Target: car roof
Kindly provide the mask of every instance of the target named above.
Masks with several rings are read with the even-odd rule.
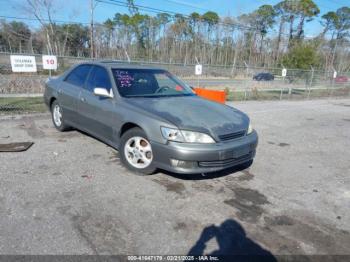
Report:
[[[79,65],[83,64],[98,65],[109,68],[122,69],[143,69],[160,70],[164,70],[164,68],[155,67],[150,65],[139,63],[127,63],[122,61],[110,60],[98,60],[94,61],[87,61],[79,64]]]

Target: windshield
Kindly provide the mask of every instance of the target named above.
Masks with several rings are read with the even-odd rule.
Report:
[[[194,95],[192,89],[168,72],[164,70],[144,69],[112,69],[113,75],[119,92],[121,96],[126,97],[144,97],[167,96],[175,96]]]

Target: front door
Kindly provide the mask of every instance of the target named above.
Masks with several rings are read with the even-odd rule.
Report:
[[[88,74],[91,68],[91,65],[84,64],[77,67],[71,71],[60,86],[58,92],[58,100],[62,108],[65,119],[70,122],[74,124],[79,124],[79,113],[77,110],[80,94],[83,89],[84,84]]]
[[[94,135],[98,137],[112,142],[114,141],[113,136],[114,125],[113,120],[114,117],[113,110],[115,106],[115,100],[112,98],[107,98],[94,95],[93,91],[95,87],[101,88],[105,88],[109,93],[112,87],[108,73],[106,69],[100,66],[93,66],[85,85],[84,88],[80,94],[80,98],[78,104],[78,109],[81,116],[80,120],[85,129],[90,132]]]

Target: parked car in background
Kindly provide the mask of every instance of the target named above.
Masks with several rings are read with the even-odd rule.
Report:
[[[349,79],[348,78],[347,76],[337,76],[335,79],[335,83],[347,83]]]
[[[259,73],[253,76],[253,80],[260,81],[272,81],[274,80],[274,76],[270,73]]]
[[[56,79],[50,79],[46,84],[44,96],[45,102],[50,109],[54,126],[60,131],[64,131],[71,127],[81,130],[103,141],[118,150],[123,164],[132,171],[143,174],[151,174],[158,168],[178,173],[204,173],[216,171],[238,165],[249,166],[254,158],[258,140],[257,133],[252,127],[248,116],[242,112],[231,107],[204,99],[196,95],[190,87],[165,70],[135,65],[101,61],[81,64],[75,66]]]

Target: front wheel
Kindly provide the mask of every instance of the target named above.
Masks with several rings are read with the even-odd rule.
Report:
[[[61,106],[60,105],[56,99],[52,104],[51,106],[51,110],[52,120],[54,125],[56,129],[62,132],[70,128],[65,124]]]
[[[147,175],[151,174],[155,172],[156,168],[153,164],[153,153],[151,145],[145,133],[142,129],[138,128],[133,128],[122,134],[121,141],[119,150],[121,158],[122,163],[130,170],[136,173],[136,174]]]

